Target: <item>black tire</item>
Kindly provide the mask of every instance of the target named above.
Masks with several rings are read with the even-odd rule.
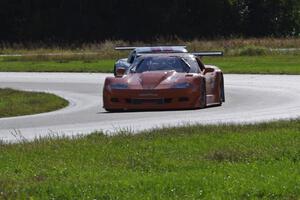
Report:
[[[116,76],[116,65],[114,65],[114,76]]]
[[[205,108],[207,106],[206,95],[206,81],[205,79],[201,79],[201,87],[200,96],[201,94],[200,103],[200,108]]]
[[[220,88],[221,92],[220,97],[220,102],[222,102],[220,103],[225,102],[225,96],[224,81],[223,75],[222,73],[221,79],[221,83],[219,84],[221,84]]]

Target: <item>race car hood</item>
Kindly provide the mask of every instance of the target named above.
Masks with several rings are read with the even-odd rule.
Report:
[[[164,88],[168,88],[178,82],[181,82],[186,81],[186,73],[178,73],[175,71],[151,71],[153,72],[134,73],[126,75],[128,76],[123,77],[123,83],[127,83],[129,87],[129,88],[136,89],[140,88],[147,89]]]

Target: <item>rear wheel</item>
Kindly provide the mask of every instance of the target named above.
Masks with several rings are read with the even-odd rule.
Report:
[[[200,96],[201,94],[200,101],[200,108],[205,108],[207,103],[206,100],[206,83],[205,79],[202,79],[201,82],[201,87]]]

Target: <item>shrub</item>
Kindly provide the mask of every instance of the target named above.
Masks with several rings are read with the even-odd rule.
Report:
[[[266,48],[267,47],[251,46],[247,46],[245,47],[244,47],[240,49],[238,49],[238,55],[243,56],[257,56],[266,55],[270,53],[270,49]]]

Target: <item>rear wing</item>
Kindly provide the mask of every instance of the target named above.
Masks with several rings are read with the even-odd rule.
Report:
[[[186,48],[186,46],[184,45],[165,45],[161,46],[119,46],[115,47],[115,50],[133,50],[139,48],[159,48],[157,49],[162,48]]]
[[[192,53],[193,55],[201,57],[204,56],[222,56],[225,54],[221,51],[202,51],[200,52]]]
[[[133,50],[137,48],[139,47],[134,47],[130,46],[131,47],[125,47],[121,46],[123,47],[119,46],[114,48],[116,49],[114,50]]]

